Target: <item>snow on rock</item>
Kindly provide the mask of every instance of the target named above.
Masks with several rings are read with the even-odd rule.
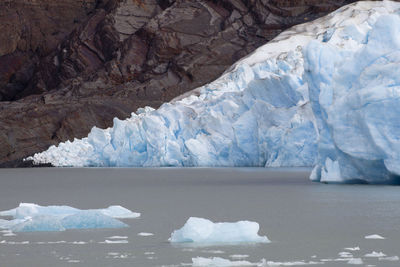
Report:
[[[190,217],[181,229],[174,231],[169,239],[170,242],[175,243],[198,243],[202,244],[229,243],[229,244],[236,243],[266,243],[270,242],[266,236],[258,236],[259,227],[259,223],[248,221],[241,221],[233,223],[221,222],[223,223],[214,223],[209,220],[201,218]]]
[[[128,119],[122,121],[115,118],[113,127],[103,130],[94,127],[88,137],[60,144],[29,158],[36,163],[50,163],[56,166],[264,166],[269,167],[292,166],[315,166],[310,179],[323,182],[353,182],[386,183],[394,182],[400,175],[400,137],[400,78],[398,71],[400,64],[400,3],[388,1],[364,2],[360,1],[341,8],[325,17],[289,29],[236,64],[217,80],[163,105],[157,110],[148,107],[140,109]]]
[[[140,213],[135,213],[120,206],[111,206],[107,209],[89,210],[82,210],[67,206],[41,206],[30,203],[21,203],[17,208],[0,212],[0,216],[9,216],[15,219],[7,220],[0,219],[0,229],[8,229],[14,232],[52,231],[63,231],[67,229],[107,228],[119,228],[128,227],[128,225],[116,219],[117,218],[134,218],[140,216]]]

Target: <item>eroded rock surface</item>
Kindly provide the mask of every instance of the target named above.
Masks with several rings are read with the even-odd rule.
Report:
[[[352,1],[295,1],[249,0],[199,1],[148,0],[58,1],[37,0],[29,1],[5,1],[0,6],[0,26],[5,28],[0,37],[0,105],[0,165],[5,166],[18,166],[23,158],[59,142],[85,136],[94,125],[103,128],[109,127],[114,117],[125,118],[138,108],[147,105],[155,107],[181,94],[215,79],[233,63],[268,41],[290,26],[314,19]]]

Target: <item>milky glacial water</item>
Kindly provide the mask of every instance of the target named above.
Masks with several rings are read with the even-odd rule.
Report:
[[[370,265],[383,266],[399,266],[400,262],[363,256],[373,251],[382,252],[388,256],[400,256],[400,186],[330,185],[308,181],[309,169],[219,168],[158,168],[154,169],[128,168],[37,168],[31,169],[0,169],[0,210],[15,208],[21,202],[29,202],[44,205],[68,205],[83,209],[107,207],[111,205],[121,205],[133,211],[142,212],[141,218],[124,220],[131,227],[122,229],[82,230],[71,230],[63,232],[18,233],[15,237],[0,233],[0,266],[135,266],[139,267],[154,266],[180,266],[191,263],[193,257],[220,257],[232,260],[238,260],[231,255],[248,255],[244,260],[258,262],[264,258],[268,261],[280,262],[305,261],[323,262],[323,266],[348,266],[348,261],[341,258],[339,252],[349,252],[356,258],[361,258],[364,266]],[[233,222],[240,220],[257,221],[260,225],[260,235],[267,235],[272,242],[268,244],[200,247],[186,245],[174,246],[167,241],[172,231],[181,227],[191,215],[217,221]],[[386,238],[382,240],[364,238],[373,234],[378,234]],[[344,248],[360,247],[360,250],[352,251]]]

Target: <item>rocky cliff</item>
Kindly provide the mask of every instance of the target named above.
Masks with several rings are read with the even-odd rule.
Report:
[[[352,1],[347,0],[333,1],[301,0],[286,1],[264,0],[178,1],[168,0],[68,0],[60,1],[38,0],[9,0],[0,2],[0,166],[21,166],[21,159],[63,141],[85,136],[94,125],[105,128],[110,126],[114,117],[125,118],[138,108],[147,105],[156,107],[178,95],[197,87],[216,78],[237,60],[271,39],[290,26],[314,19]]]

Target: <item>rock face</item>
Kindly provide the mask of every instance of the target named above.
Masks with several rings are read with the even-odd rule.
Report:
[[[124,119],[138,108],[147,105],[155,107],[185,92],[202,85],[216,78],[238,59],[248,54],[290,26],[314,19],[352,1],[351,0],[327,1],[224,0],[220,1],[126,0],[73,0],[58,1],[38,0],[32,1],[11,0],[0,3],[0,26],[2,34],[0,40],[0,166],[20,166],[22,158],[46,149],[53,144],[86,136],[93,126],[104,128],[110,126],[114,117]]]

